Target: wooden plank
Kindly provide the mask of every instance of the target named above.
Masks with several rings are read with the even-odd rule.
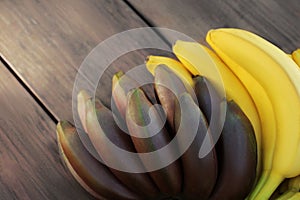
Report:
[[[179,31],[188,35],[198,41],[204,43],[206,32],[211,29],[221,27],[236,27],[256,32],[279,46],[288,53],[300,46],[300,5],[298,0],[289,0],[285,1],[277,0],[260,0],[256,1],[250,0],[244,0],[234,1],[226,0],[222,1],[194,0],[166,0],[162,1],[158,0],[149,1],[137,0],[128,0],[153,26],[166,27]]]
[[[128,29],[145,26],[147,25],[122,1],[114,0],[110,1],[100,0],[68,0],[38,1],[34,0],[18,1],[2,0],[0,4],[0,52],[16,72],[28,85],[53,114],[57,119],[66,119],[72,121],[72,117],[71,102],[73,85],[78,68],[84,59],[93,48],[99,43],[112,35]],[[143,63],[145,58],[149,51],[139,51],[132,54],[128,57],[118,59],[114,64],[115,68],[110,70],[108,74],[111,75],[120,65],[124,69]],[[104,78],[100,84],[101,90],[110,90],[111,85],[109,78]],[[108,103],[108,95],[102,95],[106,100]]]
[[[15,199],[93,199],[90,195],[85,192],[66,169],[60,160],[56,140],[55,126],[54,122],[50,119],[33,99],[20,85],[4,66],[0,62],[0,103],[1,107],[0,118],[0,199],[4,200]]]

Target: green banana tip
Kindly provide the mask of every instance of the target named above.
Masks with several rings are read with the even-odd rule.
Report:
[[[56,130],[58,138],[59,138],[59,135],[64,135],[71,132],[72,131],[68,131],[69,129],[73,129],[74,127],[71,122],[70,122],[66,120],[62,120],[58,122],[56,128]]]
[[[62,125],[63,121],[59,121],[56,126],[56,129],[57,133],[61,132],[62,128]]]
[[[143,91],[139,88],[133,88],[130,90],[129,91],[127,95],[128,100],[132,99],[130,98],[132,97],[136,97],[134,98],[141,96],[139,95],[143,94]]]
[[[89,112],[94,112],[95,110],[95,102],[90,98],[91,99],[87,99],[86,103],[85,101],[86,110],[87,114]]]
[[[118,79],[121,78],[124,74],[125,73],[121,70],[116,73],[115,74],[115,75]]]
[[[150,103],[147,97],[142,89],[138,88],[131,89],[127,96],[127,101],[128,109],[130,106],[131,110],[133,107],[147,106],[145,107],[149,106]]]
[[[57,124],[58,129],[59,128],[62,128],[68,125],[69,124],[71,123],[66,120],[60,120]]]
[[[113,87],[115,86],[122,76],[124,76],[124,72],[121,70],[117,72],[113,75],[112,81]]]
[[[90,98],[91,97],[86,90],[80,90],[78,94],[77,93],[77,98],[80,99],[84,100]]]

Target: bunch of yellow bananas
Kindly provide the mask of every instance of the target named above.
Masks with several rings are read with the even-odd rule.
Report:
[[[90,155],[81,144],[74,128],[70,123],[64,121],[59,123],[57,127],[59,145],[64,159],[75,178],[93,195],[101,199],[153,199],[171,197],[182,199],[239,199],[260,200],[269,199],[282,181],[286,180],[287,186],[278,199],[299,199],[300,175],[300,48],[289,55],[266,40],[250,32],[238,29],[223,28],[209,31],[206,40],[213,50],[195,42],[177,41],[173,47],[173,51],[178,60],[160,56],[149,56],[146,62],[147,69],[154,75],[155,91],[140,89],[138,84],[121,72],[117,73],[112,79],[113,85],[112,96],[118,112],[119,121],[132,135],[126,135],[113,123],[114,119],[109,109],[102,105],[101,101],[92,102],[91,97],[83,90],[78,96],[78,110],[83,127],[88,134],[92,144],[103,160],[109,163],[118,160],[126,169],[126,163],[120,155],[110,151],[104,137],[106,131],[107,137],[119,147],[131,152],[144,153],[157,150],[168,144],[179,129],[180,116],[186,116],[184,131],[189,134],[192,118],[199,120],[199,128],[193,143],[178,160],[163,168],[149,173],[126,173],[104,166]],[[212,95],[208,89],[210,84],[217,96],[221,89],[220,84],[210,69],[217,69],[222,79],[226,94],[227,108],[225,123],[220,139],[204,160],[197,157],[208,128],[212,111]],[[150,130],[137,128],[136,124],[143,127],[150,123],[148,112],[151,106],[157,102],[161,103],[167,123],[158,134],[147,139],[136,136],[150,135]],[[162,123],[163,113],[154,110],[151,115],[154,121],[154,128]],[[147,169],[149,162],[141,158],[138,162]],[[177,147],[181,149],[180,139]],[[98,119],[103,128],[99,126]]]

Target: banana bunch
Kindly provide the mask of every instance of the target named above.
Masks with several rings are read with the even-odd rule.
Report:
[[[235,200],[247,199],[251,200],[278,199],[300,199],[300,50],[299,49],[288,55],[265,39],[244,30],[224,28],[209,31],[206,38],[212,50],[196,42],[177,41],[172,48],[177,59],[160,56],[149,56],[146,61],[147,70],[153,75],[153,86],[146,89],[133,79],[120,71],[112,77],[112,108],[105,107],[99,99],[94,99],[85,91],[78,92],[77,109],[86,137],[88,148],[82,143],[74,125],[66,121],[60,121],[57,126],[58,144],[63,161],[76,180],[91,194],[98,199],[132,199]],[[204,143],[210,147],[203,157],[200,153]],[[225,110],[223,122],[221,117],[213,118],[223,114],[217,109],[223,106]],[[222,124],[220,134],[213,128],[215,124]],[[136,156],[126,156],[125,152]],[[87,150],[92,149],[94,154]],[[216,76],[221,77],[221,81]],[[189,143],[187,138],[191,138]]]

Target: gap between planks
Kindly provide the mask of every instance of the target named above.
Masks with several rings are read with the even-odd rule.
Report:
[[[60,119],[52,112],[51,111],[43,101],[36,93],[31,87],[22,77],[18,72],[19,71],[15,70],[11,63],[6,59],[4,57],[0,52],[0,62],[4,65],[17,81],[29,94],[34,100],[50,118],[56,125]]]
[[[55,114],[39,96],[30,85],[24,79],[14,67],[0,52],[0,61],[9,71],[20,84],[29,94],[34,100],[50,118],[56,125],[60,120],[59,117]],[[123,0],[124,3],[149,27],[155,27],[155,25],[149,20],[140,12],[128,1],[127,0]],[[155,29],[153,29],[153,30],[158,37],[164,41],[170,48],[172,45],[160,32]]]

